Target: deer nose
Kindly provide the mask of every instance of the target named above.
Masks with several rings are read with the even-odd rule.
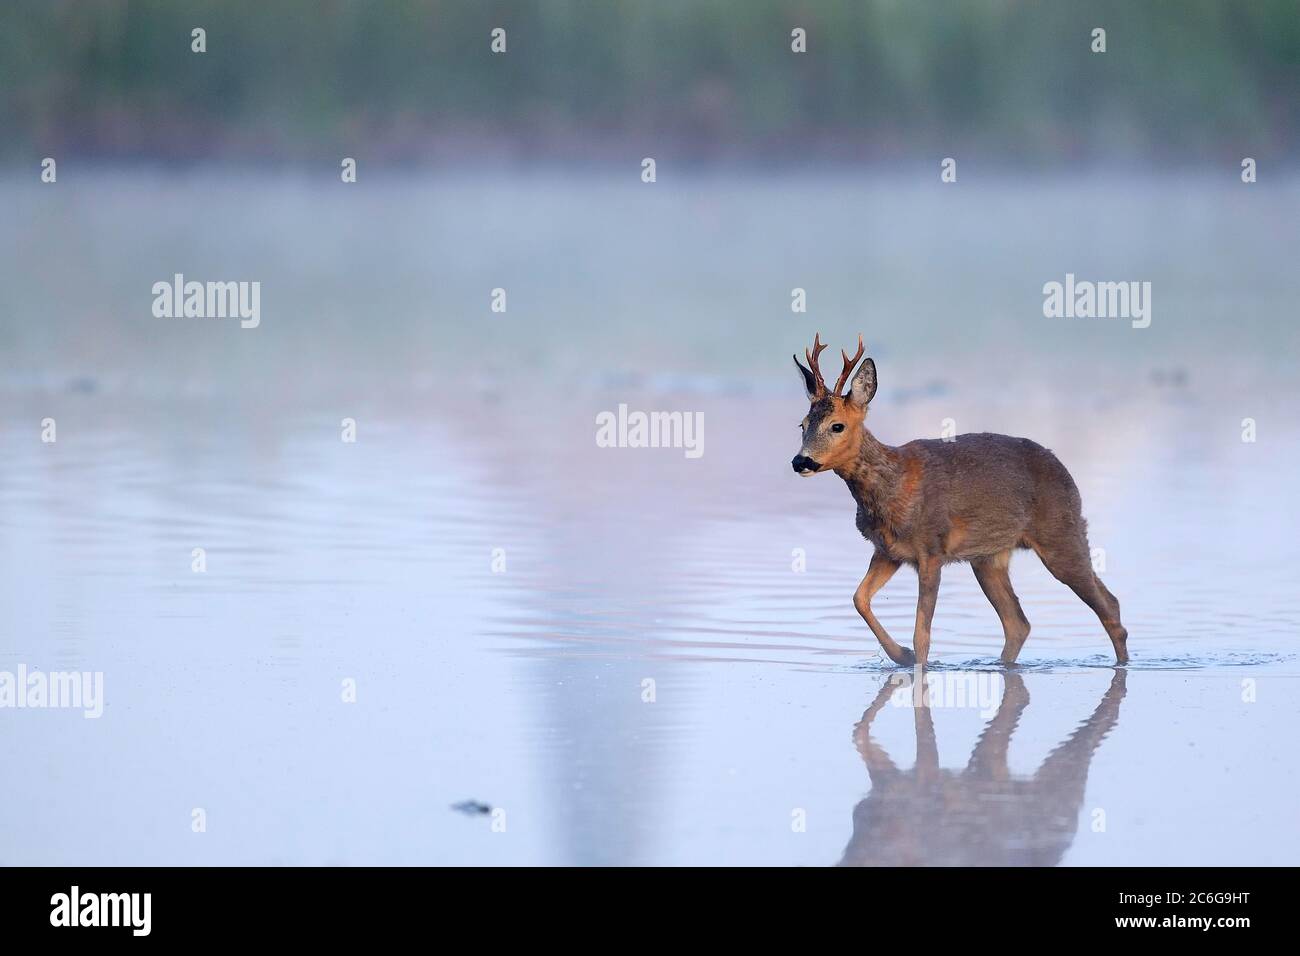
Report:
[[[793,470],[797,473],[802,473],[806,471],[817,471],[820,467],[819,463],[808,457],[801,454],[794,457],[791,462]]]

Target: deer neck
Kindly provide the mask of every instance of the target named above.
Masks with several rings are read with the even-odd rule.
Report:
[[[879,441],[864,427],[862,432],[857,456],[846,466],[834,470],[844,480],[857,503],[871,515],[884,515],[900,489],[904,470],[897,450]]]

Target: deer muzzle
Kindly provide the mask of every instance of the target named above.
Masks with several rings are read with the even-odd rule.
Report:
[[[799,454],[794,457],[791,462],[793,470],[797,473],[804,476],[815,474],[821,467],[820,463],[809,457]]]

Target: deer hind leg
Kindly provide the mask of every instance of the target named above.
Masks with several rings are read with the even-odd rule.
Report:
[[[1107,610],[1107,616],[1103,617],[1098,613],[1114,647],[1118,663],[1124,663],[1128,662],[1127,641],[1127,630],[1122,625],[1120,618],[1120,606],[1118,601],[1094,572],[1093,579]]]
[[[975,576],[984,593],[996,611],[1003,626],[1005,642],[1001,657],[1002,664],[1011,664],[1015,662],[1030,631],[1030,626],[1011,584],[1009,570],[1011,551],[1007,550],[990,556],[977,558],[971,562]]]
[[[911,666],[915,660],[911,652],[899,645],[888,633],[876,618],[871,607],[871,601],[875,593],[891,579],[900,565],[877,551],[873,556],[868,570],[854,595],[854,605],[876,637],[885,653],[895,663],[902,666]]]
[[[1086,537],[1079,535],[1056,546],[1040,541],[1030,543],[1051,574],[1072,589],[1080,599],[1096,613],[1112,642],[1118,664],[1128,662],[1127,633],[1121,622],[1119,602],[1094,573]]]

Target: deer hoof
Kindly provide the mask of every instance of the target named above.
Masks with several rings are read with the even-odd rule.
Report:
[[[900,658],[894,662],[902,667],[913,667],[916,663],[916,658],[913,650],[905,647],[900,647]]]

